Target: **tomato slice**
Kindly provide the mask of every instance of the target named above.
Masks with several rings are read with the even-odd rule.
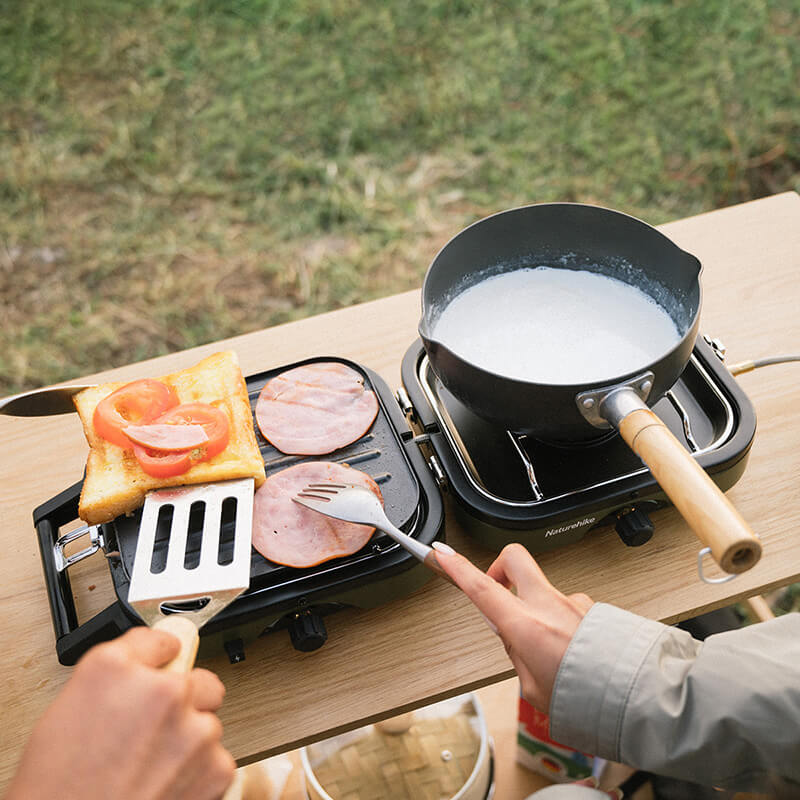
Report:
[[[151,450],[140,445],[133,445],[134,454],[140,466],[145,473],[156,478],[168,478],[182,474],[190,469],[194,462],[193,456],[194,450],[188,450],[177,452],[170,452]]]
[[[230,439],[230,426],[227,414],[216,406],[200,402],[181,404],[169,409],[155,420],[154,423],[169,425],[197,425],[202,426],[209,440],[199,446],[195,451],[202,451],[194,460],[199,461],[204,461],[212,458],[223,451],[227,446]]]
[[[138,462],[144,472],[153,477],[160,478],[174,477],[187,471],[196,463],[210,459],[224,450],[230,439],[230,426],[228,418],[224,411],[213,405],[202,403],[188,403],[172,407],[153,421],[152,425],[141,427],[158,428],[200,428],[207,439],[196,446],[181,450],[156,449],[138,444],[134,444],[133,449]],[[177,431],[169,436],[177,437],[182,436]]]
[[[174,452],[190,450],[201,446],[208,442],[208,437],[203,426],[195,424],[174,424],[151,423],[143,425],[130,425],[124,428],[124,433],[134,445],[139,445],[148,449],[164,452]]]
[[[132,447],[132,443],[122,430],[126,427],[133,424],[145,424],[153,421],[170,408],[178,405],[179,401],[175,391],[167,385],[159,381],[151,379],[143,379],[126,384],[110,394],[98,403],[93,416],[93,426],[98,435],[110,442],[123,448],[128,449]]]

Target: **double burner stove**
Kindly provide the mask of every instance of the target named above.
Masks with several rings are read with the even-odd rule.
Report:
[[[402,361],[402,386],[395,395],[375,372],[343,359],[313,358],[300,363],[340,360],[359,371],[379,399],[379,414],[371,430],[355,443],[323,458],[351,465],[369,474],[380,486],[390,520],[426,545],[443,535],[442,491],[456,499],[450,506],[471,535],[494,551],[515,540],[537,553],[580,540],[594,527],[613,523],[627,545],[643,545],[654,532],[648,513],[669,503],[650,473],[615,432],[581,445],[560,446],[513,434],[481,420],[452,397],[432,372],[420,340],[412,344]],[[287,629],[296,648],[313,651],[328,638],[323,618],[342,608],[371,608],[417,590],[432,573],[384,535],[377,535],[358,553],[302,570],[274,564],[252,552],[250,588],[201,630],[200,657],[226,651],[232,662],[243,660],[247,643],[265,633]],[[116,636],[141,621],[126,601],[140,522],[137,513],[99,526],[76,527],[80,481],[33,511],[56,639],[56,651],[62,664],[72,664],[93,644]],[[654,410],[723,490],[733,485],[743,472],[755,432],[755,415],[751,404],[722,363],[718,350],[708,341],[698,340],[688,367]],[[79,621],[69,576],[70,566],[101,549],[106,556],[117,600],[88,620]],[[259,436],[268,476],[303,459],[282,454]],[[280,372],[300,364],[291,364],[246,378],[252,407],[265,382]],[[89,537],[89,546],[68,555],[78,539]]]
[[[452,396],[433,373],[420,341],[407,352],[402,365],[403,390],[398,395],[405,412],[425,434],[433,453],[429,461],[440,482],[456,498],[455,508],[468,532],[494,551],[513,541],[523,542],[532,552],[546,551],[581,539],[593,527],[613,523],[624,542],[632,546],[644,544],[654,533],[648,513],[670,503],[649,471],[614,430],[588,443],[562,445],[543,442],[529,436],[514,434],[479,418]],[[686,370],[653,409],[723,491],[731,487],[743,473],[757,423],[752,405],[723,364],[720,344],[699,337]]]

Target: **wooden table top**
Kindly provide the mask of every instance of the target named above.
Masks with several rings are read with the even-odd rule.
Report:
[[[284,633],[269,634],[249,646],[246,661],[232,666],[224,655],[203,661],[220,675],[228,689],[222,715],[226,744],[241,764],[512,676],[503,648],[468,601],[453,587],[437,578],[409,596],[366,611],[346,610],[329,618],[329,641],[315,653],[296,652]],[[548,577],[565,592],[580,591],[658,620],[674,622],[799,579],[800,573],[800,421],[797,414],[800,365],[790,364],[757,370],[737,378],[755,405],[759,426],[745,474],[727,495],[764,541],[761,563],[729,584],[705,585],[695,572],[698,541],[673,509],[655,513],[656,535],[643,547],[626,549],[612,528],[598,530],[577,543],[538,558]],[[0,743],[0,792],[9,780],[33,724],[69,676],[70,668],[59,666],[32,516],[32,509],[81,478],[87,449],[77,415],[30,419],[0,417],[0,509],[0,597],[3,733]],[[670,223],[661,229],[703,262],[704,303],[701,330],[727,344],[729,363],[800,350],[800,195],[784,194]],[[377,371],[394,390],[400,385],[400,359],[416,336],[420,292],[413,291],[92,376],[104,380],[124,380],[167,373],[185,367],[218,349],[236,349],[245,374],[253,374],[313,355],[345,356]],[[70,570],[80,620],[89,618],[115,600],[105,559],[97,554]],[[495,555],[469,540],[446,507],[446,538],[485,568]]]

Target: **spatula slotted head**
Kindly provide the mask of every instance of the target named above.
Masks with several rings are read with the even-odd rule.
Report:
[[[147,494],[142,515],[128,597],[129,603],[150,627],[165,615],[164,606],[190,617],[199,628],[248,588],[250,576],[254,482],[252,478],[158,490]],[[192,528],[202,527],[199,559],[190,542],[190,518]],[[226,529],[233,529],[232,557],[228,557],[230,548],[220,544],[224,516]],[[166,560],[154,558],[158,538],[159,545],[166,539]]]

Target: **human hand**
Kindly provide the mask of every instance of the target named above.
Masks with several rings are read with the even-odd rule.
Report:
[[[235,761],[221,744],[222,726],[215,713],[223,702],[225,688],[215,674],[201,668],[182,675],[158,669],[178,654],[179,640],[171,634],[138,626],[117,639],[94,647],[80,660],[68,682],[35,726],[5,800],[79,800],[190,800],[215,800],[223,795],[234,775]]]
[[[572,637],[593,602],[585,593],[566,596],[553,587],[529,552],[520,544],[507,545],[485,573],[447,545],[435,542],[436,558],[441,566],[484,615],[502,640],[519,677],[523,696],[538,710],[548,713],[555,679],[562,658]]]

